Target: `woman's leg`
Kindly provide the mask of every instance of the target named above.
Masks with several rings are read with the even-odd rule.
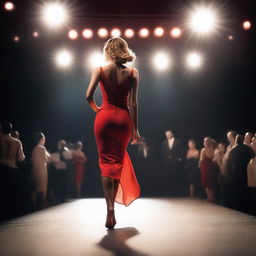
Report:
[[[190,197],[194,197],[194,186],[195,185],[191,184],[189,186],[190,193]]]
[[[107,206],[107,210],[108,212],[105,226],[108,228],[112,229],[115,226],[116,222],[114,212],[114,203],[118,188],[119,182],[119,180],[115,180],[107,177],[102,177],[102,183]]]
[[[114,210],[114,180],[110,178],[106,177],[102,177],[102,182],[104,194],[106,200],[107,208],[108,212],[110,210]]]

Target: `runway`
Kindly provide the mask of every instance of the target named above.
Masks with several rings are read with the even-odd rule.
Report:
[[[105,220],[105,201],[101,199],[82,199],[73,201],[0,224],[0,256],[109,256],[113,255],[118,256],[196,256],[256,256],[256,218],[245,214],[197,199],[175,198],[154,198],[152,199],[138,199],[128,207],[116,205],[116,212],[117,222],[116,229],[108,232],[104,226]]]

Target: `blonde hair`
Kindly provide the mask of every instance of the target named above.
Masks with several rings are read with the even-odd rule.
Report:
[[[104,49],[103,49],[106,61],[111,62],[119,63],[122,64],[133,61],[135,58],[135,54],[131,51],[133,50],[129,49],[127,42],[123,39],[119,37],[115,37],[108,40],[105,44]]]

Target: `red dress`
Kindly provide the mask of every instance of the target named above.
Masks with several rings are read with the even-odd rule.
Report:
[[[206,156],[204,156],[204,157],[200,164],[201,174],[201,179],[202,185],[205,189],[205,187],[210,188],[215,188],[217,183],[217,166],[210,157]]]
[[[95,118],[94,125],[94,131],[99,157],[99,165],[101,172],[101,176],[108,177],[120,181],[117,194],[115,201],[126,206],[136,199],[140,196],[140,188],[135,175],[133,167],[126,149],[130,140],[132,132],[132,122],[129,111],[127,101],[128,103],[128,94],[131,89],[131,84],[133,73],[133,69],[129,78],[120,84],[115,84],[111,83],[104,73],[102,67],[100,67],[101,75],[100,87],[101,89],[103,100],[101,107]]]

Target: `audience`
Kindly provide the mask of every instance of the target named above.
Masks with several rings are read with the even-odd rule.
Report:
[[[166,174],[164,178],[166,185],[163,192],[169,195],[183,195],[179,188],[187,184],[190,198],[197,196],[201,186],[205,189],[206,197],[209,202],[215,202],[218,198],[226,206],[256,215],[256,135],[248,131],[244,136],[231,131],[227,133],[228,146],[221,142],[217,144],[215,140],[209,137],[204,138],[204,146],[200,153],[196,146],[196,141],[191,138],[188,142],[188,147],[185,158],[183,155],[181,142],[175,138],[171,130],[165,132],[166,139],[162,145],[162,156],[165,164]],[[0,201],[1,205],[0,220],[26,213],[20,210],[26,203],[23,198],[25,195],[27,202],[32,200],[35,209],[43,209],[51,203],[61,203],[74,195],[81,197],[81,188],[84,179],[85,165],[87,158],[82,150],[83,146],[82,142],[71,143],[61,140],[57,143],[58,151],[49,155],[45,147],[45,137],[43,133],[35,133],[31,154],[26,163],[22,144],[20,140],[18,131],[13,130],[11,123],[4,121],[1,125],[0,134]],[[143,165],[142,159],[149,158],[148,152],[149,148],[146,142],[139,145],[139,154],[143,156],[137,160]],[[30,186],[30,178],[33,183],[33,187]],[[181,175],[184,169],[186,176]],[[148,164],[147,169],[152,167]]]

